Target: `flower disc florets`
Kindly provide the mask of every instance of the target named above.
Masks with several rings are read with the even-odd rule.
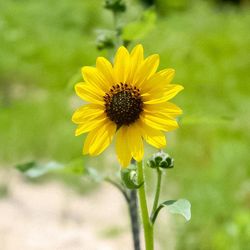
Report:
[[[128,125],[133,123],[139,118],[140,114],[143,110],[143,102],[140,93],[139,89],[134,86],[131,86],[127,84],[120,83],[113,86],[108,93],[104,96],[105,106],[105,111],[110,120],[116,123],[119,127],[123,125]]]

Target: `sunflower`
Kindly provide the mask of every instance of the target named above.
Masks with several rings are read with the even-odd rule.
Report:
[[[117,51],[115,56],[113,66],[109,61],[103,57],[98,57],[96,61],[96,67],[91,67],[87,66],[82,68],[82,74],[85,82],[76,83],[75,88],[77,95],[88,103],[75,111],[71,120],[78,125],[75,134],[77,136],[88,132],[83,149],[83,154],[88,154],[94,156],[98,155],[104,151],[110,144],[115,136],[115,148],[118,159],[122,167],[127,167],[133,157],[137,162],[142,160],[144,152],[143,140],[155,147],[160,149],[166,146],[165,132],[178,128],[175,118],[182,113],[181,109],[168,101],[174,97],[177,93],[183,89],[182,85],[170,84],[176,72],[172,69],[166,69],[156,72],[159,64],[159,54],[154,54],[144,59],[143,52],[143,46],[139,44],[129,53],[125,47],[121,46]]]

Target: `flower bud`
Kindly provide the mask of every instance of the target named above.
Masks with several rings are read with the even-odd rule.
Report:
[[[158,153],[153,154],[152,158],[147,162],[148,166],[152,168],[160,168],[158,167],[165,169],[169,168],[173,168],[174,166],[174,159],[172,158],[166,153],[162,151],[160,152],[156,152]]]
[[[148,160],[147,162],[147,166],[153,168],[157,168],[157,166],[154,160],[150,159],[152,160]]]

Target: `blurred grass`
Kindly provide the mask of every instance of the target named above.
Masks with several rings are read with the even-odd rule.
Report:
[[[193,216],[191,222],[186,224],[176,218],[173,227],[176,237],[176,249],[211,250],[248,250],[250,243],[250,218],[249,214],[250,202],[250,167],[249,159],[250,123],[249,86],[250,16],[250,9],[228,7],[222,10],[200,1],[183,11],[170,12],[158,19],[155,29],[142,42],[147,54],[158,52],[161,57],[161,67],[171,67],[176,69],[175,82],[183,83],[185,90],[173,101],[183,108],[184,114],[181,119],[181,128],[169,135],[169,152],[175,159],[176,167],[169,172],[163,197],[170,198],[186,197],[191,201]],[[11,1],[1,2],[0,15],[0,88],[1,92],[0,117],[0,161],[2,166],[9,166],[22,161],[35,159],[39,160],[50,159],[65,162],[80,156],[83,138],[74,138],[74,126],[70,121],[72,112],[81,102],[75,98],[72,85],[80,76],[78,72],[81,66],[95,64],[95,58],[99,53],[95,50],[93,29],[102,27],[108,28],[112,21],[107,12],[102,12],[100,1],[72,1],[62,0],[54,2],[48,1]],[[105,166],[108,160],[107,155],[92,159],[93,165],[98,165],[100,160]],[[163,232],[159,238],[164,249],[170,244]],[[137,7],[135,6],[131,15],[133,16]]]

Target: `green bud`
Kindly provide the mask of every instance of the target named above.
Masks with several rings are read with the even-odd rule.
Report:
[[[140,188],[140,186],[144,183],[138,183],[137,181],[137,177],[136,166],[135,166],[131,164],[130,166],[125,169],[122,169],[121,172],[121,178],[123,182],[124,185],[129,189],[136,189]]]
[[[174,166],[174,159],[169,156],[168,154],[162,151],[160,152],[156,152],[158,153],[153,154],[152,158],[148,161],[148,166],[152,168],[160,168],[158,167],[165,169],[169,168],[173,168]]]
[[[148,160],[147,162],[147,166],[152,168],[156,168],[157,167],[155,161],[151,160]]]
[[[104,6],[105,8],[117,13],[118,12],[124,12],[126,11],[126,7],[125,3],[121,0],[106,0]]]
[[[163,159],[161,155],[156,155],[154,158],[154,160],[157,166],[163,161]]]
[[[170,157],[169,156],[166,160],[168,164],[168,168],[173,168],[174,166],[174,159]]]
[[[161,163],[160,161],[159,167],[163,168],[167,168],[168,167],[168,163],[166,161],[162,161]]]

